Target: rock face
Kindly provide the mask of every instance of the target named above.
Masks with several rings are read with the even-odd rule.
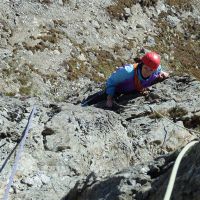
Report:
[[[116,100],[116,110],[105,110],[105,102],[99,102],[89,107],[81,107],[80,102],[88,96],[102,90],[104,81],[115,68],[125,63],[132,63],[146,51],[153,50],[160,52],[162,59],[162,66],[167,71],[174,70],[189,71],[198,78],[200,61],[199,38],[200,25],[199,21],[200,7],[199,1],[171,1],[167,0],[141,1],[118,0],[114,2],[109,0],[104,1],[54,0],[1,0],[0,5],[1,9],[0,18],[0,145],[0,159],[1,165],[19,141],[28,119],[29,114],[33,106],[37,108],[12,187],[9,194],[11,199],[74,199],[110,199],[162,199],[171,169],[180,148],[198,136],[200,128],[200,81],[187,74],[177,75],[173,72],[170,78],[161,83],[151,86],[149,95],[143,96],[136,94],[121,96]],[[198,144],[184,160],[180,170],[173,195],[173,199],[198,199],[198,157],[194,157],[194,151],[198,152]],[[0,184],[0,198],[3,196],[13,163],[15,155],[13,155],[1,173]],[[186,189],[185,181],[189,184]]]
[[[165,194],[171,172],[171,165],[174,161],[176,157],[179,152],[178,151],[168,156],[164,156],[159,158],[154,161],[132,167],[122,171],[110,177],[100,180],[96,179],[96,178],[92,173],[85,179],[77,183],[74,188],[70,191],[68,195],[63,198],[63,200],[74,200],[78,199],[81,200],[104,199],[108,199],[112,200],[119,199],[125,199],[129,200],[133,199],[142,200],[162,200]],[[186,200],[190,199],[195,200],[200,199],[199,187],[200,185],[198,177],[199,177],[199,150],[200,144],[198,143],[189,150],[184,158],[181,163],[177,176],[171,197],[171,199]]]
[[[167,0],[163,1],[136,1],[120,0],[115,3],[109,0],[103,1],[94,0],[91,2],[86,1],[64,0],[41,0],[13,1],[2,0],[0,3],[1,10],[0,17],[0,33],[1,37],[0,44],[0,88],[1,92],[9,96],[38,96],[45,99],[58,101],[62,102],[71,97],[77,95],[94,81],[101,81],[106,79],[115,68],[125,63],[132,62],[135,57],[140,56],[139,51],[143,47],[157,51],[161,54],[163,64],[174,68],[180,68],[188,71],[188,66],[192,66],[192,73],[197,77],[199,73],[198,69],[199,61],[199,20],[200,8],[199,3],[195,0],[188,2],[171,1]],[[186,47],[186,51],[181,47]]]
[[[197,178],[199,175],[199,143],[198,143],[190,149],[187,153],[185,157],[182,161],[180,166],[179,169],[174,187],[172,195],[172,199],[179,199],[177,200],[186,199],[184,200],[189,199],[196,200],[200,198],[200,195],[198,187],[200,186],[199,179]],[[163,199],[163,194],[165,193],[167,184],[168,184],[168,179],[170,171],[169,171],[158,178],[160,179],[153,182],[155,183],[152,184],[153,188],[150,193],[149,195],[149,199],[153,200],[154,199]]]
[[[22,132],[27,122],[27,119],[33,105],[36,105],[37,111],[32,124],[32,128],[27,139],[21,161],[15,179],[14,184],[9,196],[21,199],[61,199],[62,197],[66,199],[133,199],[149,199],[147,198],[157,199],[155,192],[152,192],[163,176],[169,177],[169,170],[177,155],[174,151],[180,148],[193,139],[197,137],[195,133],[184,128],[198,128],[200,104],[199,100],[200,82],[186,74],[185,76],[173,76],[169,79],[152,86],[149,95],[135,98],[131,95],[123,96],[118,99],[118,109],[114,112],[93,106],[87,107],[83,107],[69,103],[59,103],[43,102],[36,98],[29,98],[25,99],[5,97],[1,96],[1,133],[1,145],[5,144],[1,149],[1,163],[3,161],[19,139]],[[13,161],[9,161],[2,173],[0,182],[1,188],[0,193],[3,195]],[[160,117],[154,110],[162,114]]]

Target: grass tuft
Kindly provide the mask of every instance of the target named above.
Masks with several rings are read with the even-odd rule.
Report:
[[[177,106],[172,108],[168,111],[170,116],[174,121],[176,121],[182,119],[182,117],[188,114],[188,111],[185,109],[181,107]]]

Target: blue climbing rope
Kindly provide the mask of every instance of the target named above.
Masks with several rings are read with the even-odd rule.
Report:
[[[11,173],[9,180],[9,183],[8,183],[2,200],[6,200],[8,199],[9,191],[12,185],[14,178],[17,168],[17,166],[19,162],[21,155],[21,154],[23,151],[23,149],[26,138],[28,135],[29,130],[32,120],[33,117],[36,109],[34,106],[33,108],[28,119],[28,122],[23,132],[20,143],[19,144],[19,149],[17,151],[15,159]],[[15,148],[13,149],[16,149],[16,145]]]

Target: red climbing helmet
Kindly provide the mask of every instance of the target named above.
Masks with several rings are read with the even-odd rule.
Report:
[[[141,59],[142,62],[153,70],[156,70],[160,64],[160,55],[155,52],[147,52]]]

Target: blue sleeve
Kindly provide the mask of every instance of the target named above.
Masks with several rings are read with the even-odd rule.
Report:
[[[133,65],[132,64],[128,64],[130,65],[127,65],[123,67],[121,67],[118,69],[113,73],[111,75],[108,79],[106,83],[106,93],[111,96],[114,96],[115,92],[115,89],[118,84],[121,83],[126,80],[132,77],[133,77],[134,71]]]

